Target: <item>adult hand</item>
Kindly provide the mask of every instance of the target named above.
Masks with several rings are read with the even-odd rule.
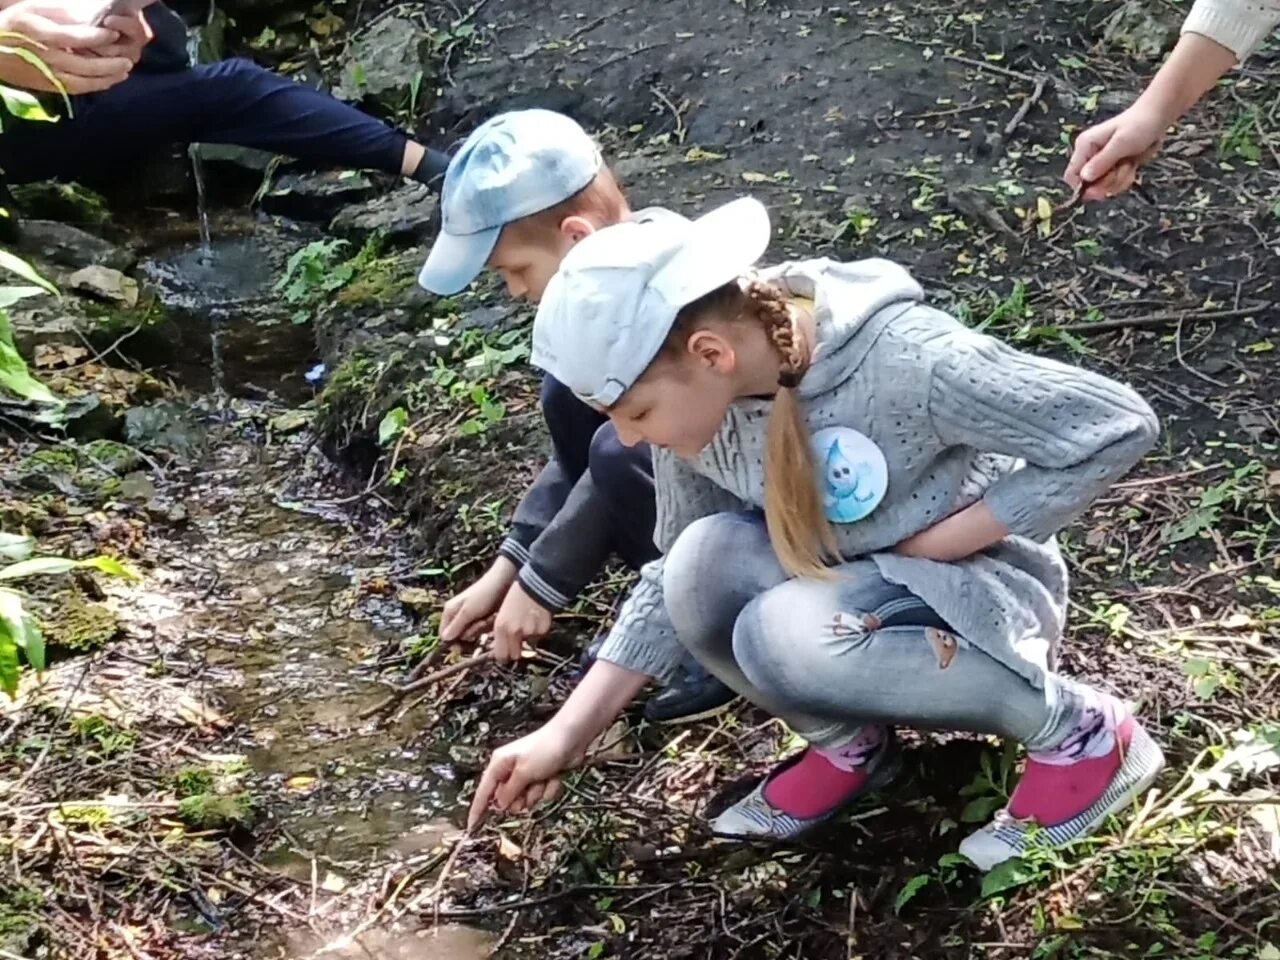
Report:
[[[145,47],[155,36],[144,15],[140,12],[132,15],[107,17],[103,24],[104,28],[115,31],[120,38],[114,43],[95,51],[101,57],[123,57],[135,64],[140,60]]]
[[[440,638],[443,644],[478,638],[488,627],[501,602],[516,579],[518,571],[514,563],[505,557],[499,557],[480,579],[447,602],[442,611]]]
[[[494,753],[478,784],[468,815],[468,829],[473,830],[482,823],[490,806],[513,813],[526,811],[541,801],[554,799],[561,790],[559,775],[582,761],[586,745],[578,743],[566,728],[554,719],[531,734],[497,749]]]
[[[1083,194],[1085,200],[1102,200],[1127,191],[1135,181],[1138,169],[1158,153],[1171,121],[1163,111],[1141,99],[1116,117],[1087,129],[1079,136],[1063,178],[1074,188],[1082,182],[1088,185]]]
[[[0,43],[28,51],[42,62],[48,72],[33,64],[28,57],[14,53],[0,54],[0,80],[13,86],[40,92],[89,93],[107,89],[127,78],[136,60],[120,53],[122,35],[118,30],[88,25],[77,20],[76,12],[66,4],[48,0],[20,0],[0,11],[0,34],[7,34]],[[102,56],[101,51],[109,51],[110,55]]]
[[[527,594],[518,579],[509,589],[495,618],[492,630],[494,638],[493,649],[494,659],[500,662],[513,662],[520,659],[525,642],[542,638],[552,627],[552,613]]]

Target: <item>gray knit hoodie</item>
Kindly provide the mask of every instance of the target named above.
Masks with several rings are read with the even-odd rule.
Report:
[[[833,524],[842,559],[873,558],[885,578],[909,588],[955,628],[962,643],[972,644],[1036,683],[1065,623],[1068,578],[1053,535],[1078,516],[1154,444],[1159,426],[1149,406],[1132,390],[1103,376],[1015,350],[922,303],[922,290],[902,267],[875,259],[845,264],[823,259],[784,264],[762,274],[794,294],[814,299],[818,341],[811,366],[797,389],[810,430],[848,426],[870,438],[883,451],[888,467],[888,491],[873,513],[857,522]],[[691,461],[655,450],[658,516],[655,540],[664,555],[689,523],[709,514],[762,508],[766,424],[772,400],[735,401],[711,444]],[[683,654],[662,601],[663,560],[646,565],[600,653],[602,659],[668,680]],[[964,561],[945,563],[891,554],[893,546],[981,499],[1012,532],[1004,541]]]

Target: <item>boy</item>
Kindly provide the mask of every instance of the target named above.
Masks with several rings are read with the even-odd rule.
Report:
[[[491,631],[498,660],[517,660],[524,642],[548,633],[553,613],[568,606],[615,552],[634,570],[658,556],[653,540],[655,505],[650,448],[624,448],[606,417],[577,399],[567,388],[549,376],[542,381],[541,404],[552,441],[552,458],[517,507],[512,528],[492,566],[478,581],[444,605],[440,640],[449,643]],[[486,122],[469,137],[449,165],[442,190],[442,229],[419,276],[422,287],[441,296],[458,293],[487,268],[501,274],[512,297],[537,301],[568,251],[585,236],[633,216],[597,145],[576,123],[561,114],[537,109],[504,113]],[[727,706],[735,694],[688,657],[677,679],[646,704],[645,717],[654,722],[682,722],[713,715]]]

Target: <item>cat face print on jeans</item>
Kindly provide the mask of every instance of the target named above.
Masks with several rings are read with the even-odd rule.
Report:
[[[827,519],[834,523],[853,523],[869,515],[882,501],[887,491],[888,480],[886,459],[878,446],[864,434],[848,427],[830,427],[818,431],[813,435],[812,442],[821,484],[824,509]]]

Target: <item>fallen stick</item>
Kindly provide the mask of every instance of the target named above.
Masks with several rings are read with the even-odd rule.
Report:
[[[1266,303],[1258,303],[1250,306],[1237,309],[1214,311],[1191,311],[1158,313],[1134,317],[1092,322],[1084,322],[1061,325],[1058,329],[1067,332],[1079,333],[1102,332],[1131,328],[1139,328],[1163,326],[1181,321],[1196,322],[1237,318],[1256,314],[1268,307]]]
[[[410,682],[395,687],[391,695],[377,704],[361,712],[357,717],[362,720],[378,715],[396,704],[405,696],[462,672],[466,671],[479,664],[493,659],[492,649],[485,649],[467,659],[440,669]]]

